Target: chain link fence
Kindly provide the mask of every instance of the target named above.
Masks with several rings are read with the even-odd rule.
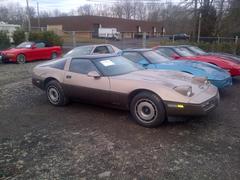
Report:
[[[71,49],[78,46],[93,44],[99,44],[106,43],[111,44],[121,49],[134,48],[149,48],[160,45],[172,45],[191,44],[199,46],[204,49],[210,51],[221,51],[235,54],[240,51],[240,42],[238,37],[200,37],[200,42],[198,43],[190,38],[182,39],[173,35],[169,35],[154,37],[148,37],[145,33],[141,38],[133,39],[126,39],[116,40],[100,38],[92,38],[92,34],[88,32],[69,31],[65,31],[61,35],[64,41],[64,46],[63,44],[64,53]]]

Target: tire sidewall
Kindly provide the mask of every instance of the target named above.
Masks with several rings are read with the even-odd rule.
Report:
[[[148,128],[155,127],[156,127],[163,123],[166,119],[166,113],[165,108],[163,102],[160,97],[153,93],[149,92],[142,92],[134,96],[130,104],[130,111],[132,116],[136,122],[145,127],[150,127]],[[156,114],[152,121],[147,122],[142,120],[137,114],[137,110],[136,108],[137,104],[141,99],[144,100],[148,100],[154,104],[156,108]]]
[[[52,52],[51,56],[51,60],[57,58],[57,53],[56,52]]]
[[[53,80],[49,82],[48,82],[45,89],[46,89],[46,94],[47,98],[50,103],[51,104],[55,106],[63,106],[67,104],[68,100],[68,99],[65,95],[63,89],[58,81],[54,80]],[[49,94],[49,90],[52,88],[58,93],[58,101],[54,102],[51,98]]]
[[[23,54],[19,54],[18,56],[17,54],[16,60],[18,64],[22,64],[26,63],[26,56]],[[20,61],[17,59],[21,56],[25,57],[24,58],[24,61]]]

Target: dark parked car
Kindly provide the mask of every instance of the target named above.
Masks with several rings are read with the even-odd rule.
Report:
[[[174,37],[174,40],[189,40],[190,39],[190,35],[188,35],[184,33],[180,34],[174,34],[174,35],[169,37],[170,40],[173,40]]]

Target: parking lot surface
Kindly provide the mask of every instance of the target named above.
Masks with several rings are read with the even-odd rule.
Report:
[[[44,93],[31,85],[31,68],[40,62],[21,65],[13,64],[0,64],[0,179],[119,179],[211,179],[236,180],[240,179],[240,78],[235,78],[233,86],[220,92],[221,100],[219,107],[215,111],[204,117],[186,118],[170,118],[170,122],[163,125],[158,128],[150,129],[139,126],[131,119],[128,112],[77,103],[72,103],[65,107],[54,107],[49,104]]]

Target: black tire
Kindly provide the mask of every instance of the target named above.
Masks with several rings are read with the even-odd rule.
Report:
[[[51,59],[53,59],[57,58],[57,53],[53,52],[51,55]]]
[[[156,94],[149,92],[142,92],[134,96],[130,104],[130,110],[131,114],[136,121],[136,122],[145,127],[150,127],[148,128],[155,127],[156,127],[163,123],[166,119],[166,113],[164,105],[161,99]]]
[[[24,54],[21,54],[17,55],[16,59],[18,64],[22,64],[26,63],[26,56]]]
[[[48,100],[52,105],[57,106],[62,106],[66,105],[69,101],[68,99],[65,95],[63,89],[58,81],[54,80],[51,80],[51,81],[47,83],[45,89],[46,89],[46,93]]]

